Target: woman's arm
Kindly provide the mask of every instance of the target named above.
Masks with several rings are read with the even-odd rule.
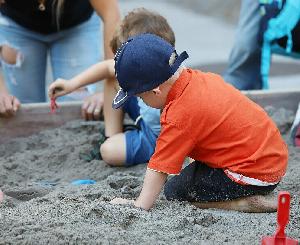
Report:
[[[110,47],[110,42],[115,31],[115,27],[120,21],[120,14],[117,0],[89,0],[95,10],[102,20],[104,28],[103,29],[104,51],[104,58],[109,59],[115,57]],[[103,93],[101,92],[85,98],[84,102],[82,106],[82,115],[84,119],[89,120],[95,120],[99,119],[103,104]]]
[[[117,0],[90,0],[90,2],[97,13],[101,18],[103,21],[104,26],[103,30],[104,38],[104,51],[105,59],[112,58],[114,56],[112,51],[110,47],[110,42],[114,33],[116,25],[119,23],[120,19],[120,13],[118,4]]]

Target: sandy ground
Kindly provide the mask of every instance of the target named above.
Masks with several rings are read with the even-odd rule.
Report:
[[[146,166],[144,164],[129,168],[114,168],[107,166],[104,162],[94,161],[87,163],[79,159],[79,153],[87,151],[99,132],[103,127],[103,123],[88,123],[80,121],[73,121],[60,128],[44,131],[37,135],[25,138],[21,138],[0,146],[0,186],[5,193],[5,199],[0,205],[0,244],[136,244],[260,244],[262,236],[274,234],[276,226],[276,213],[268,214],[252,214],[215,210],[200,210],[186,203],[172,202],[166,201],[163,195],[152,210],[148,212],[128,206],[111,205],[108,201],[115,197],[121,197],[135,198],[139,193]],[[290,146],[290,156],[288,172],[276,191],[283,190],[289,191],[292,196],[291,219],[287,229],[287,235],[300,240],[300,209],[299,205],[300,185],[300,150]],[[287,131],[294,117],[291,113],[281,109],[266,108],[283,131]],[[93,185],[72,185],[71,182],[77,179],[92,179],[97,182]]]

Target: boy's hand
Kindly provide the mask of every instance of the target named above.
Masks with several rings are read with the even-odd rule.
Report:
[[[1,116],[5,117],[9,117],[14,116],[17,110],[19,109],[20,105],[21,105],[19,100],[15,97],[11,95],[6,92],[0,92],[0,118]]]
[[[104,101],[104,97],[102,92],[98,92],[100,93],[96,93],[84,99],[84,103],[83,103],[81,111],[82,113],[82,117],[86,120],[100,120],[102,110]]]
[[[59,78],[50,85],[48,90],[48,94],[49,98],[51,98],[56,99],[56,98],[67,94],[73,92],[76,88],[74,85],[74,83],[72,81]]]
[[[157,172],[149,169],[147,169],[142,190],[139,196],[136,201],[127,199],[120,198],[116,198],[111,201],[110,203],[115,204],[122,204],[120,205],[130,204],[134,205],[136,207],[141,208],[147,211],[152,207],[160,192],[167,178],[167,174],[161,172]]]
[[[134,205],[134,200],[128,199],[119,198],[115,198],[109,202],[112,204],[125,205],[131,204],[129,205]]]

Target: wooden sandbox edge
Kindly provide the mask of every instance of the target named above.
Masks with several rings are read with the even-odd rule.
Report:
[[[81,118],[81,100],[76,102],[63,102],[59,103],[59,109],[55,114],[51,114],[50,111],[49,103],[43,103],[23,104],[21,109],[20,109],[15,117],[9,118],[0,118],[0,144],[9,141],[14,138],[28,136],[46,129],[54,128],[60,126],[69,121]],[[282,90],[278,91],[270,90],[266,91],[260,90],[255,91],[244,91],[243,93],[251,99],[263,107],[270,106],[277,108],[284,108],[296,112],[300,99],[300,90]]]
[[[41,103],[23,104],[18,112],[15,117],[7,118],[0,118],[0,144],[9,141],[14,138],[19,137],[23,137],[31,135],[46,129],[54,128],[60,126],[69,121],[81,118],[81,106],[82,102],[77,101],[75,102],[63,102],[59,103],[59,108],[56,113],[51,113],[49,103]]]

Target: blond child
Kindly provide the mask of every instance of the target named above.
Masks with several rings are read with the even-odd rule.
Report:
[[[160,110],[146,106],[140,98],[133,97],[126,102],[122,110],[112,110],[111,103],[119,88],[115,79],[114,60],[111,59],[100,62],[94,65],[82,73],[69,80],[58,79],[49,86],[49,98],[56,98],[68,94],[77,89],[96,82],[103,79],[107,79],[104,85],[104,108],[105,134],[106,140],[100,147],[101,158],[108,164],[116,166],[129,166],[148,162],[154,151],[156,140],[160,130]],[[147,32],[153,33],[163,38],[174,46],[175,44],[175,37],[171,28],[165,18],[151,11],[142,8],[134,10],[127,14],[116,31],[110,44],[114,54],[122,43],[131,36]],[[124,113],[128,113],[131,118],[135,123],[137,127],[136,129],[124,132],[123,129],[123,123]]]

